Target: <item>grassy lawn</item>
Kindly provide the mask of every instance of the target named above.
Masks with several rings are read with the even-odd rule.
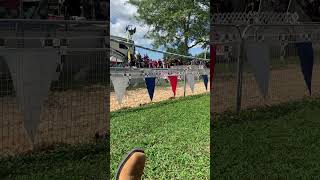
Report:
[[[73,180],[81,180],[85,179],[96,180],[101,180],[108,179],[109,175],[107,171],[108,168],[107,163],[108,161],[106,143],[99,143],[95,145],[86,145],[70,147],[71,146],[63,146],[57,147],[43,151],[35,152],[31,154],[24,155],[8,158],[4,158],[0,159],[0,179],[3,180],[66,180],[64,179]]]
[[[211,175],[212,179],[227,179],[231,177],[238,179],[305,179],[320,179],[320,99],[315,100],[307,100],[260,109],[255,109],[244,111],[239,115],[228,113],[221,115],[216,115],[214,121],[212,128],[211,141],[212,148]]]
[[[206,95],[200,95],[162,102],[133,109],[118,111],[111,114],[111,177],[113,177],[116,169],[126,153],[133,148],[140,147],[145,150],[147,157],[144,179],[209,179],[210,151],[210,140],[209,136],[210,124],[210,98],[207,93]]]

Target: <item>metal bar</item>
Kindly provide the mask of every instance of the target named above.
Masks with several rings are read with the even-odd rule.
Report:
[[[60,50],[62,50],[66,52],[71,51],[81,51],[86,52],[91,51],[95,52],[96,51],[105,51],[109,49],[106,48],[60,48]],[[20,48],[0,48],[0,51],[5,49],[6,50],[17,50],[21,49],[28,50],[40,50],[47,49],[51,48],[54,49],[53,47],[49,47],[37,48],[27,48],[24,47]]]
[[[259,12],[260,14],[262,4],[262,0],[260,0],[259,5],[258,13]]]
[[[69,40],[86,39],[105,39],[105,36],[93,36],[89,37],[91,36],[72,37],[60,36],[44,37],[43,36],[41,37],[13,37],[7,36],[3,39],[8,40],[20,39],[29,40],[52,40],[61,39],[59,38]]]
[[[105,25],[109,25],[109,21],[89,21],[83,20],[79,21],[69,20],[49,20],[31,19],[0,19],[0,23],[3,22],[14,22],[29,23],[33,23],[50,24],[60,23],[77,24],[92,24]]]
[[[186,95],[186,70],[184,70],[184,98]]]
[[[245,56],[244,55],[244,48],[245,38],[246,32],[253,26],[248,25],[242,30],[239,25],[237,28],[239,35],[240,33],[241,41],[240,46],[239,51],[240,49],[239,55],[237,73],[237,99],[236,110],[238,114],[241,110],[242,100],[242,92],[243,74],[243,64]]]
[[[19,6],[20,14],[19,16],[22,20],[24,16],[24,9],[23,2],[25,1],[21,0],[20,1],[20,8]]]
[[[289,0],[289,1],[286,12],[288,13],[291,6],[292,0]]]
[[[244,39],[242,38],[239,49],[239,54],[237,68],[237,84],[236,101],[236,111],[238,114],[241,110],[242,98],[242,91],[243,73],[243,68],[244,48]]]
[[[307,26],[319,26],[320,28],[320,23],[318,22],[311,22],[309,23],[310,22],[306,23],[292,24],[284,24],[286,23],[279,24],[236,24],[238,25],[230,24],[222,24],[216,23],[218,24],[212,24],[211,27],[219,26],[223,26],[228,27],[226,26],[234,27],[245,26],[243,27],[248,26],[282,26],[280,27],[287,26],[294,27],[298,26],[302,27]]]

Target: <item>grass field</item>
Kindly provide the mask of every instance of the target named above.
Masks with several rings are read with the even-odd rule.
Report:
[[[206,95],[199,95],[173,100],[163,102],[132,109],[117,111],[111,114],[111,177],[113,176],[116,169],[126,153],[133,148],[140,147],[145,150],[147,157],[144,179],[209,179],[210,151],[209,133],[210,125],[210,97],[207,93]]]
[[[35,152],[31,154],[24,155],[8,158],[4,158],[0,159],[0,179],[3,180],[74,180],[86,179],[97,180],[103,180],[108,179],[109,175],[107,170],[108,168],[107,164],[108,160],[106,144],[101,142],[94,145],[86,145],[70,147],[71,146],[63,146],[57,147],[43,151]]]
[[[306,179],[320,179],[320,99],[315,100],[307,100],[269,107],[262,109],[255,109],[244,111],[239,115],[228,113],[221,115],[216,115],[213,122],[211,138],[212,152],[211,178],[216,179],[227,179],[231,177],[237,179]]]

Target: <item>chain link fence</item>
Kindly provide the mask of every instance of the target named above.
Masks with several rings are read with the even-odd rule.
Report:
[[[319,97],[320,88],[319,69],[319,55],[320,24],[315,24],[289,23],[279,24],[269,24],[236,25],[228,24],[215,24],[212,26],[211,39],[212,44],[216,47],[216,59],[215,72],[212,92],[212,103],[211,107],[213,112],[218,113],[226,111],[238,111],[242,109],[264,106],[298,100],[309,97],[309,92],[305,82],[300,65],[300,60],[298,54],[297,43],[306,42],[312,42],[314,53],[314,61],[311,97]],[[270,72],[268,81],[269,85],[268,92],[266,98],[262,94],[255,77],[252,65],[248,62],[247,55],[247,45],[251,45],[257,43],[263,44],[268,46],[270,62],[269,68]],[[263,55],[262,53],[261,57],[257,57],[254,61],[260,61]]]
[[[40,149],[57,144],[69,144],[73,145],[94,143],[99,139],[104,139],[108,131],[109,124],[107,120],[109,108],[109,94],[108,51],[109,45],[108,38],[109,28],[105,22],[85,21],[57,21],[35,20],[0,20],[0,129],[0,155],[14,155],[36,149]]]

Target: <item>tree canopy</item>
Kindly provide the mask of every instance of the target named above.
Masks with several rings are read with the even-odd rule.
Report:
[[[153,40],[154,41],[153,46],[156,48],[162,47],[166,48],[172,52],[174,52],[185,55],[189,55],[189,50],[196,46],[207,46],[209,43],[209,35],[210,29],[209,12],[210,0],[161,0],[163,1],[155,0],[128,0],[129,3],[137,7],[137,14],[136,19],[140,22],[150,27],[149,32],[144,36]]]

